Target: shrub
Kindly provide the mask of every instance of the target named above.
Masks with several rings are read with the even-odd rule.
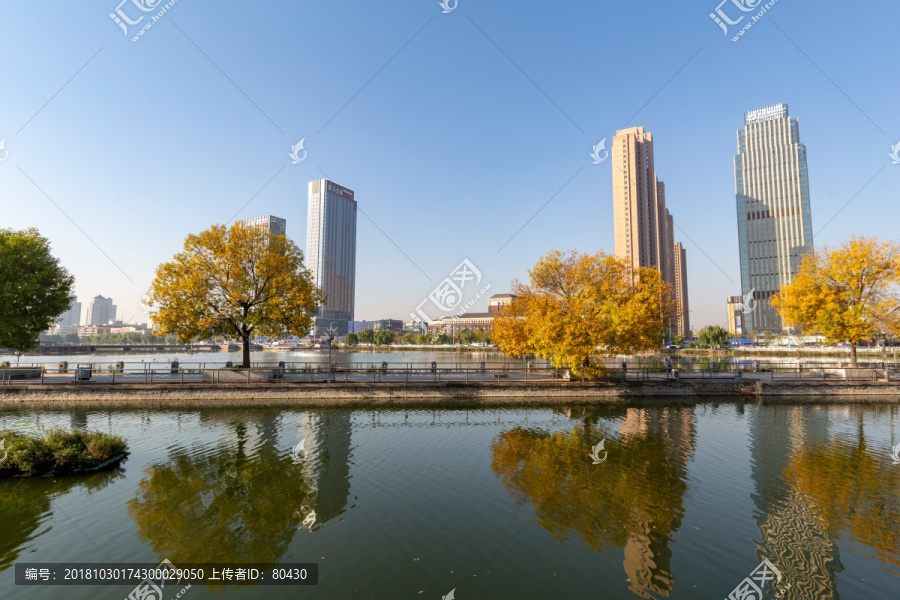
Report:
[[[113,458],[126,453],[127,444],[121,437],[99,432],[77,430],[70,432],[56,428],[40,435],[28,435],[7,431],[0,431],[0,439],[3,443],[6,459],[0,465],[0,477],[21,475],[28,476],[51,476],[77,473],[97,466]]]

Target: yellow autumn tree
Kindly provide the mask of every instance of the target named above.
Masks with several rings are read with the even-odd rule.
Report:
[[[529,272],[530,284],[513,283],[514,299],[494,321],[493,340],[503,351],[512,356],[536,355],[548,359],[554,367],[570,369],[574,374],[594,377],[605,373],[602,357],[634,353],[659,348],[663,340],[670,312],[670,286],[664,282],[658,269],[645,268],[633,269],[627,262],[602,252],[592,255],[570,251],[565,254],[555,250],[539,260]]]
[[[847,243],[836,249],[824,249],[804,257],[798,273],[791,284],[784,287],[773,299],[773,304],[786,324],[795,327],[808,334],[820,333],[831,343],[850,342],[852,367],[857,367],[857,348],[861,340],[870,339],[880,333],[898,332],[900,323],[900,298],[895,287],[900,283],[900,247],[891,241],[879,242],[876,238],[852,237]]]
[[[310,272],[304,266],[302,253],[294,243],[282,235],[272,235],[256,227],[236,223],[229,229],[219,224],[197,235],[191,234],[186,238],[183,251],[175,255],[172,261],[160,265],[146,298],[156,330],[163,334],[175,333],[181,341],[216,335],[235,335],[243,341],[243,368],[250,367],[250,340],[252,335],[305,335],[311,327],[315,313],[324,299],[320,291],[314,286]]]

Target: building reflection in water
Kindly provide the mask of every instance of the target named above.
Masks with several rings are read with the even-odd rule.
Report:
[[[311,413],[303,417],[300,424],[297,443],[304,438],[307,452],[304,468],[314,490],[310,497],[310,503],[302,508],[302,527],[315,530],[344,513],[350,496],[350,481],[351,413],[344,411],[340,412],[325,411]]]
[[[885,409],[866,407],[759,406],[752,414],[749,424],[751,436],[752,472],[755,489],[753,499],[757,508],[754,517],[761,536],[757,542],[757,558],[769,558],[781,571],[797,597],[840,599],[835,573],[843,572],[837,540],[849,538],[872,549],[880,560],[897,568],[900,563],[900,475],[887,458],[868,448],[863,418],[876,416]]]
[[[595,551],[610,553],[617,547],[622,550],[625,575],[630,581],[629,590],[642,597],[669,596],[674,586],[669,545],[683,518],[687,468],[695,443],[695,420],[692,407],[634,408],[607,408],[597,409],[568,409],[561,411],[568,417],[582,421],[569,433],[514,428],[503,433],[492,443],[492,467],[518,502],[532,504],[539,524],[562,543],[575,541]],[[608,460],[598,467],[588,459],[591,447],[603,439],[607,440]]]

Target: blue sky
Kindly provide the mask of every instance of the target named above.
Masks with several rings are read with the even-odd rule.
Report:
[[[306,248],[307,182],[324,175],[355,190],[358,203],[357,319],[404,318],[465,257],[479,268],[492,293],[502,292],[551,248],[613,252],[611,163],[591,164],[591,146],[626,126],[642,125],[654,133],[657,170],[687,253],[692,326],[725,322],[725,297],[740,293],[732,160],[742,116],[749,109],[786,101],[808,148],[815,244],[838,244],[854,233],[896,238],[900,168],[887,156],[900,138],[900,97],[896,45],[900,5],[884,0],[869,2],[862,11],[845,2],[780,0],[735,44],[710,19],[716,0],[552,3],[460,0],[455,10],[444,15],[437,0],[390,2],[269,2],[263,6],[224,0],[179,0],[135,43],[109,18],[118,1],[87,0],[80,3],[7,1],[0,6],[0,37],[5,43],[0,69],[0,134],[10,155],[0,163],[0,227],[38,227],[75,278],[79,300],[101,294],[115,298],[121,317],[143,320],[139,303],[158,266],[181,248],[185,235],[231,219],[271,213],[286,218],[289,236]],[[293,166],[287,153],[303,137],[307,160]],[[141,14],[130,1],[121,9],[133,19]],[[730,3],[722,9],[736,17],[740,12]]]

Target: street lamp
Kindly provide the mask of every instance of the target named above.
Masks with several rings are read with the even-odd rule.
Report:
[[[329,374],[328,383],[333,383],[333,367],[332,358],[333,342],[337,330],[333,322],[326,330],[328,336],[329,346]]]

